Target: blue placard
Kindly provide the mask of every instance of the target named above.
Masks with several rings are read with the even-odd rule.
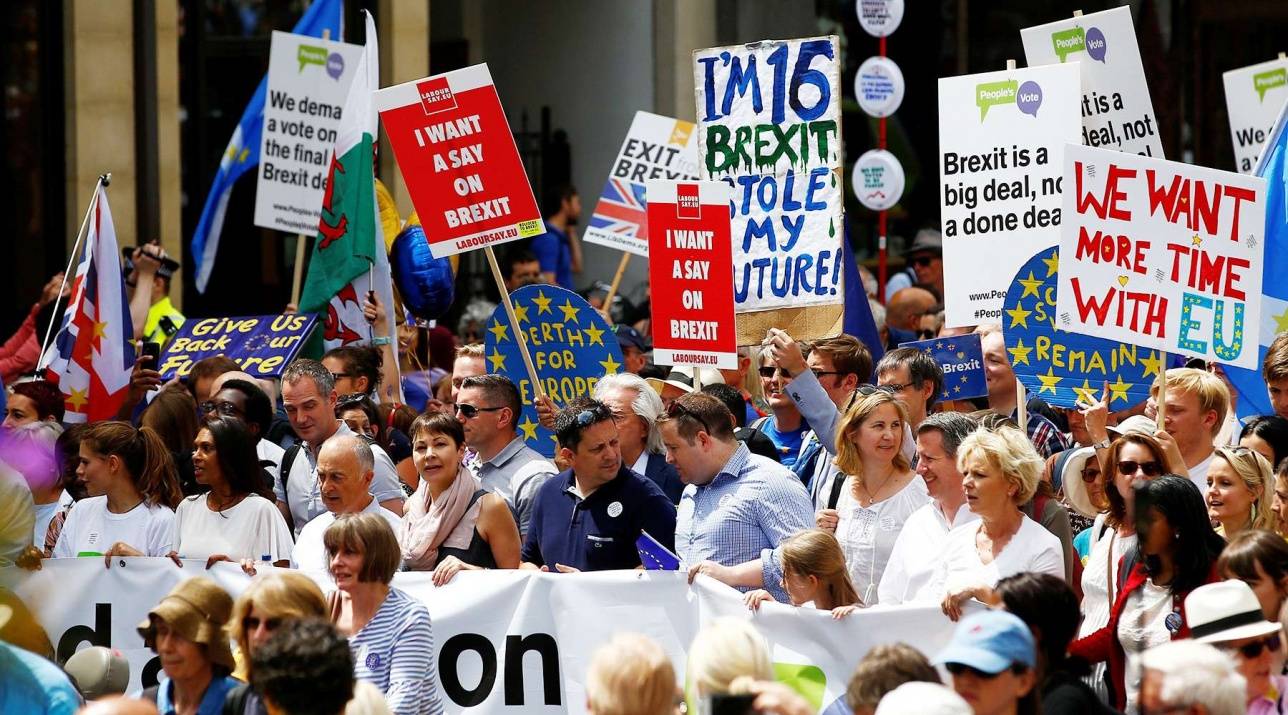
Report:
[[[163,380],[187,375],[196,361],[222,354],[234,360],[243,371],[258,378],[277,378],[296,356],[317,323],[317,315],[297,313],[278,315],[187,319],[179,330],[167,343],[159,361],[159,369]]]
[[[1057,329],[1055,325],[1059,248],[1049,248],[1033,257],[1022,266],[1009,286],[1003,305],[1002,321],[1005,343],[1014,372],[1030,393],[1054,406],[1076,408],[1078,400],[1089,401],[1099,399],[1105,383],[1109,383],[1110,410],[1119,410],[1133,406],[1148,398],[1151,384],[1162,366],[1162,358],[1158,351],[1123,343]]]
[[[972,333],[953,337],[901,343],[900,348],[914,348],[933,358],[944,371],[944,385],[938,400],[957,400],[985,396],[988,392],[985,377],[980,335]]]
[[[590,394],[600,377],[618,372],[623,364],[622,354],[611,325],[582,298],[573,292],[549,285],[528,285],[512,293],[511,298],[519,325],[525,337],[533,363],[546,394],[561,408],[574,398]],[[539,425],[533,400],[534,392],[512,329],[503,306],[498,306],[488,321],[485,348],[486,365],[489,372],[503,375],[513,380],[518,387],[524,407],[518,423],[519,433],[527,445],[548,457],[553,457],[556,445],[554,434]]]

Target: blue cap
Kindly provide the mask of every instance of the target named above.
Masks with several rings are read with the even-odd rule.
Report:
[[[936,665],[955,663],[965,665],[985,673],[998,674],[1017,663],[1032,669],[1036,665],[1034,639],[1028,627],[1020,618],[1006,611],[988,610],[968,615],[960,621],[949,643],[933,660]]]

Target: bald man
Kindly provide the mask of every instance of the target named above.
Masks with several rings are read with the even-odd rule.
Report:
[[[78,715],[158,715],[158,710],[155,704],[146,700],[129,698],[122,696],[111,696],[91,702],[79,711]]]
[[[322,535],[340,514],[373,512],[385,518],[397,534],[402,526],[400,516],[382,507],[369,491],[374,477],[375,457],[367,441],[351,433],[335,435],[324,443],[318,456],[317,473],[317,486],[321,500],[327,511],[312,519],[301,530],[292,553],[292,567],[305,571],[327,571],[328,560]]]
[[[886,321],[890,336],[889,347],[893,348],[904,342],[914,341],[918,339],[922,316],[932,312],[938,303],[935,296],[924,288],[911,287],[898,290],[891,298],[886,308],[887,312]]]

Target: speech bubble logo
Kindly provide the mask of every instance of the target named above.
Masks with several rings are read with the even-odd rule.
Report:
[[[1034,81],[1026,81],[1020,86],[1016,95],[1016,105],[1022,113],[1031,115],[1036,118],[1038,110],[1042,104],[1043,96],[1042,90],[1039,84]]]
[[[1269,90],[1278,87],[1288,85],[1288,69],[1283,67],[1259,73],[1253,75],[1253,79],[1254,87],[1259,96],[1259,100],[1264,101],[1264,95]]]
[[[327,59],[326,68],[327,74],[337,81],[343,73],[345,66],[343,56],[338,53],[331,53]]]
[[[1019,83],[1015,80],[1000,81],[980,84],[976,86],[976,104],[980,111],[980,121],[983,122],[990,107],[1011,104],[1015,103]]]
[[[1094,27],[1087,30],[1084,41],[1086,53],[1094,60],[1104,63],[1107,51],[1107,44],[1103,31]]]
[[[297,58],[299,65],[299,71],[302,73],[307,65],[317,65],[323,67],[327,65],[328,54],[325,47],[305,45],[299,45],[297,52]]]
[[[1052,34],[1052,41],[1054,50],[1061,63],[1065,62],[1068,55],[1085,50],[1085,34],[1083,28],[1075,27],[1067,30],[1059,31]]]

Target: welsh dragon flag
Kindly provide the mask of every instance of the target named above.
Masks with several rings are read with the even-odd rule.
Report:
[[[362,313],[362,305],[368,291],[375,291],[389,316],[390,331],[394,330],[392,285],[376,198],[373,148],[378,129],[378,115],[372,102],[372,94],[379,86],[379,67],[376,29],[370,13],[365,13],[366,43],[344,105],[324,192],[317,235],[299,305],[300,312],[317,313],[325,317],[323,337],[326,350],[341,345],[367,341],[374,336]]]

